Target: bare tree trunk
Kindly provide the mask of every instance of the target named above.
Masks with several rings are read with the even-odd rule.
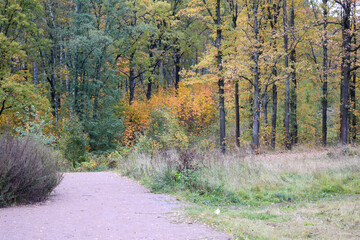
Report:
[[[277,114],[277,87],[275,83],[274,82],[272,89],[272,101],[273,99],[272,108],[272,121],[271,138],[271,148],[274,149],[275,149],[276,145],[276,132]],[[276,74],[275,77],[277,74],[275,71]]]
[[[342,19],[341,23],[342,27],[342,41],[343,41],[342,45],[344,53],[343,54],[341,68],[342,79],[341,80],[341,92],[340,96],[341,100],[340,111],[340,141],[343,145],[348,143],[348,126],[349,104],[349,90],[351,74],[350,75],[351,67],[351,28],[350,24],[351,6],[351,1],[345,1],[342,5]]]
[[[290,102],[290,92],[289,73],[289,69],[288,71],[289,66],[288,41],[288,28],[287,7],[287,1],[283,0],[283,14],[284,36],[284,50],[285,54],[284,58],[285,70],[285,115],[284,119],[285,137],[285,145],[286,149],[291,149],[291,145],[290,126],[290,108],[289,110]]]
[[[133,62],[134,54],[133,52],[130,56],[129,63],[129,93],[130,91],[129,100],[129,104],[131,105],[134,99],[135,85],[135,71],[133,67]]]
[[[151,99],[153,88],[152,90],[153,86],[153,81],[151,77],[148,77],[147,89],[146,94],[147,99],[149,100]],[[149,56],[151,62],[153,57],[152,49],[153,48],[149,47]]]
[[[290,132],[291,140],[291,145],[297,144],[298,142],[298,136],[297,115],[297,95],[296,90],[297,86],[296,71],[296,52],[295,47],[290,51],[291,73],[292,85],[290,93],[290,122],[291,128]],[[295,40],[295,20],[294,1],[292,0],[291,4],[290,13],[290,21],[289,26],[292,32],[291,36],[293,43]]]
[[[275,149],[276,145],[276,138],[277,116],[277,86],[275,82],[274,81],[272,88],[272,109],[271,124],[271,128],[270,145],[272,149]],[[271,6],[271,1],[269,1],[268,9],[269,15],[269,19],[271,19],[270,23],[272,34],[274,36],[276,35],[277,28],[277,24],[280,7],[280,3],[275,0]],[[274,38],[273,36],[273,41],[274,41],[272,45],[273,48],[275,53],[277,53],[277,40],[275,36]],[[276,63],[273,70],[273,74],[276,79],[278,74],[277,72]]]
[[[37,63],[35,60],[33,63],[33,77],[34,85],[37,86],[38,84],[38,68]]]
[[[181,60],[180,54],[176,53],[175,56],[175,62],[174,60],[175,66],[175,89],[177,90],[179,88],[180,76],[180,58]]]
[[[350,94],[352,110],[351,113],[351,125],[350,123],[351,129],[351,142],[355,143],[357,136],[357,117],[355,113],[356,111],[356,77],[357,79],[356,71],[352,71],[352,82],[350,86]],[[356,67],[357,63],[357,52],[355,51],[354,55],[353,66]],[[354,13],[353,15],[353,19],[354,29],[356,29],[356,20],[355,15]],[[355,13],[356,11],[356,3],[354,0],[353,5],[353,12]],[[354,35],[353,40],[354,45],[356,46],[357,42],[356,35]]]
[[[257,0],[254,0],[253,6],[254,22],[253,29],[254,27],[254,37],[256,42],[255,51],[253,56],[254,62],[254,78],[253,82],[254,86],[254,117],[253,115],[254,121],[252,137],[252,147],[255,152],[258,152],[259,145],[259,141],[260,119],[260,93],[259,72],[259,50],[258,33],[259,29],[258,16],[257,17],[258,11],[258,4]]]
[[[351,130],[352,135],[351,136],[353,144],[356,140],[357,136],[357,117],[355,113],[356,111],[356,80],[357,76],[356,71],[353,71],[352,74],[352,83],[350,87],[351,103],[352,107],[352,111],[351,118],[352,116],[351,123]],[[355,53],[354,66],[356,66],[357,62],[357,56]],[[356,40],[354,40],[355,45],[356,44]]]
[[[55,122],[58,122],[58,105],[57,92],[56,73],[56,59],[55,46],[54,46],[51,53],[51,70],[50,79],[49,77],[47,78],[50,85],[51,91],[51,100],[53,111],[53,115],[55,119]]]
[[[224,78],[222,75],[223,66],[222,65],[222,60],[221,43],[222,39],[221,18],[221,0],[217,0],[216,3],[216,15],[215,24],[217,28],[216,40],[217,56],[216,55],[217,60],[218,74],[219,74],[218,78],[219,96],[219,100],[220,122],[220,148],[222,153],[225,153],[226,149],[226,144],[225,139],[226,135],[225,122],[225,108],[224,87],[225,85]]]
[[[239,147],[240,147],[240,120],[239,103],[239,86],[238,79],[235,83],[235,103],[236,121],[235,123],[236,127],[236,146]]]
[[[323,78],[322,95],[323,93],[322,100],[322,142],[323,146],[327,146],[327,117],[328,99],[327,101],[328,93],[328,38],[327,34],[328,16],[328,3],[327,5],[328,0],[323,0],[323,12],[324,22],[323,49]]]

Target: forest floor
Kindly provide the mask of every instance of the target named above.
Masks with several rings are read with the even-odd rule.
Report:
[[[227,235],[202,224],[180,221],[181,209],[182,204],[173,198],[162,194],[152,194],[147,189],[135,182],[112,172],[102,172],[98,173],[66,173],[62,182],[55,190],[48,200],[40,204],[11,207],[0,209],[0,240],[29,240],[84,239],[88,240],[95,239],[105,240],[110,239],[124,240],[141,239],[167,240],[204,239],[231,239]]]

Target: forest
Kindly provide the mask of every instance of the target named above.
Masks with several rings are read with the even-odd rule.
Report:
[[[358,0],[0,0],[0,207],[20,202],[43,201],[61,181],[63,172],[114,171],[139,181],[153,192],[166,193],[193,204],[186,207],[187,216],[222,230],[238,239],[355,239],[359,238],[360,150],[360,98],[359,89],[360,9]]]
[[[1,131],[38,132],[52,138],[53,143],[60,144],[60,139],[82,136],[86,151],[99,153],[113,151],[120,147],[132,147],[146,142],[148,150],[192,146],[208,148],[219,148],[223,152],[243,146],[258,152],[279,148],[288,150],[297,145],[320,146],[343,144],[356,144],[358,132],[357,83],[358,19],[357,1],[349,0],[334,1],[262,0],[245,1],[235,0],[177,0],[161,1],[89,0],[67,1],[37,0],[7,0],[0,3],[1,14],[0,115]],[[169,133],[168,140],[156,139],[156,132],[151,137],[151,130],[161,114],[172,131],[164,130]]]

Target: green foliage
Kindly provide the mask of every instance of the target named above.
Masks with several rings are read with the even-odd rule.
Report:
[[[120,159],[121,159],[121,155],[116,150],[108,155],[104,154],[90,154],[88,160],[84,162],[81,162],[75,170],[76,171],[84,171],[86,172],[91,171],[96,172],[112,170],[118,168]]]
[[[89,147],[88,142],[88,135],[84,132],[84,128],[82,124],[79,120],[77,116],[73,116],[70,120],[64,123],[64,128],[61,135],[61,145],[64,156],[67,160],[69,160],[74,168],[83,162],[87,161],[88,157],[88,151],[87,153]]]
[[[0,207],[19,203],[36,202],[44,200],[61,181],[61,174],[57,173],[57,161],[50,149],[41,144],[35,140],[30,138],[26,138],[20,139],[9,136],[0,136]]]
[[[150,122],[149,127],[144,136],[141,137],[136,147],[140,151],[149,153],[153,153],[159,151],[167,150],[176,148],[177,149],[183,149],[187,148],[189,144],[189,140],[184,129],[179,124],[175,115],[165,109],[157,109],[152,113],[150,117],[151,121]]]
[[[27,119],[22,119],[25,123],[25,125],[17,127],[15,130],[19,137],[29,137],[35,140],[43,143],[44,145],[51,146],[58,140],[56,138],[52,133],[46,134],[46,129],[44,128],[48,128],[52,127],[50,122],[40,118],[36,111],[34,110],[30,120],[30,117],[25,118]]]
[[[85,130],[89,135],[89,143],[91,150],[97,153],[105,153],[110,152],[115,150],[119,144],[118,143],[123,131],[122,121],[118,118],[114,112],[113,105],[109,101],[105,101],[102,107],[98,111],[96,118],[88,120],[84,120],[86,126]]]

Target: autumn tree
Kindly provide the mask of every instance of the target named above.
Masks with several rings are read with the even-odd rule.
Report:
[[[341,101],[340,110],[340,141],[343,145],[348,143],[349,117],[349,113],[350,103],[349,99],[350,87],[351,73],[359,67],[357,66],[352,66],[351,55],[358,50],[359,46],[354,46],[352,44],[357,32],[354,28],[355,24],[353,21],[352,14],[356,14],[355,9],[355,5],[353,0],[335,0],[341,10],[340,21],[341,21],[342,41],[342,50],[341,73],[342,78],[340,85],[340,97]]]

